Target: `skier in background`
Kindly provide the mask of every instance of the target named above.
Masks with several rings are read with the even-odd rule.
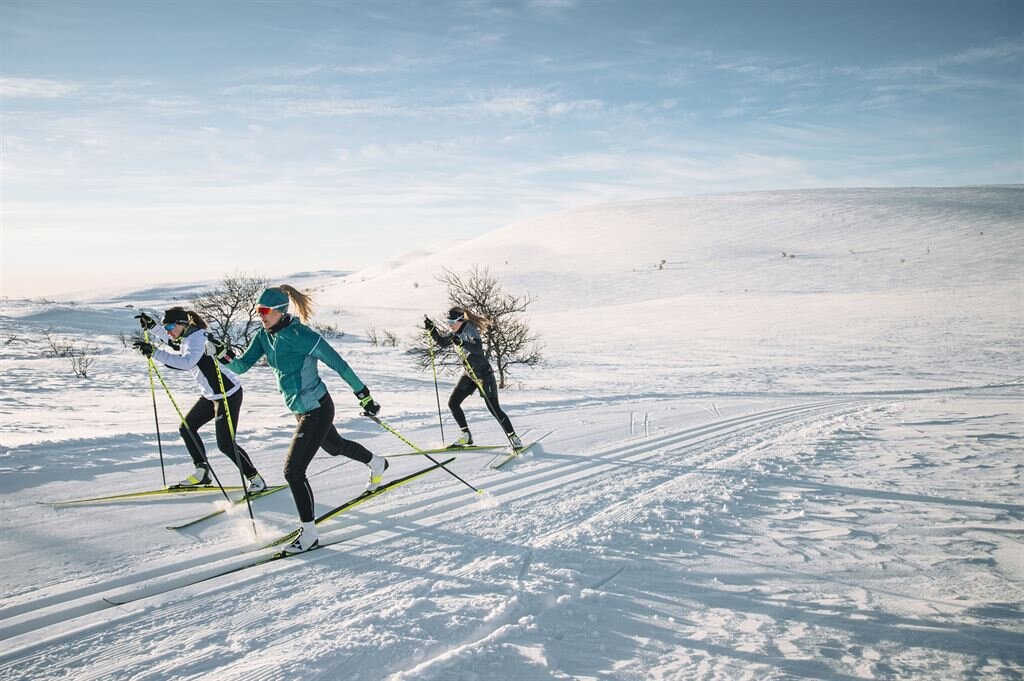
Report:
[[[226,369],[220,369],[225,392],[221,393],[215,362],[219,356],[225,359],[231,352],[221,348],[210,338],[207,323],[198,313],[174,306],[164,312],[162,325],[158,326],[156,320],[144,312],[136,316],[141,326],[169,346],[164,348],[142,340],[132,343],[142,354],[171,368],[190,371],[202,395],[185,416],[179,432],[195,466],[195,472],[177,484],[181,486],[210,485],[209,464],[204,446],[197,430],[214,419],[218,449],[235,463],[249,482],[245,493],[250,494],[265,491],[266,484],[244,449],[232,440],[231,428],[223,413],[225,395],[232,425],[237,432],[243,396],[242,386],[236,375]]]
[[[257,309],[263,326],[242,355],[228,364],[228,368],[240,374],[250,369],[260,358],[265,357],[277,376],[278,388],[298,422],[285,463],[284,474],[293,495],[301,524],[300,535],[284,549],[284,553],[299,553],[319,546],[319,534],[315,523],[313,494],[305,472],[320,447],[333,456],[342,455],[369,466],[368,492],[378,487],[389,464],[385,458],[372,453],[359,443],[343,438],[333,424],[335,405],[317,370],[318,359],[339,374],[353,390],[362,408],[369,414],[377,414],[381,408],[370,395],[369,390],[345,361],[321,335],[306,325],[314,309],[311,298],[287,284],[265,289],[260,296]],[[298,318],[288,313],[290,304],[294,305]]]
[[[469,364],[450,395],[448,406],[461,431],[460,437],[448,446],[455,448],[473,445],[473,439],[463,410],[461,406],[465,399],[475,391],[480,390],[489,411],[501,426],[514,449],[519,450],[523,444],[516,434],[509,418],[500,406],[494,373],[484,351],[481,331],[486,331],[490,321],[456,305],[448,311],[446,322],[450,333],[441,333],[430,318],[425,316],[424,326],[436,343],[443,348],[456,344],[461,347]]]

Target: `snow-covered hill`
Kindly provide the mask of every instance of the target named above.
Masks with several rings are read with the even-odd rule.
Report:
[[[1024,508],[1020,502],[1024,424],[1024,187],[764,192],[596,206],[510,226],[471,241],[420,249],[363,272],[305,272],[281,280],[313,290],[323,320],[347,331],[334,344],[384,404],[384,419],[420,447],[442,444],[432,376],[414,371],[402,348],[371,347],[362,336],[367,326],[415,335],[423,313],[439,314],[448,304],[438,272],[486,265],[510,291],[536,295],[530,316],[545,345],[545,366],[516,373],[502,403],[535,449],[500,471],[486,468],[490,453],[459,453],[452,470],[489,494],[481,500],[453,477],[437,471],[324,524],[324,537],[342,541],[316,552],[185,585],[251,561],[252,526],[242,507],[183,532],[164,529],[217,508],[213,497],[156,499],[55,508],[35,503],[161,486],[160,450],[172,481],[191,469],[176,432],[178,416],[158,382],[155,393],[162,436],[158,445],[147,365],[117,337],[132,330],[134,309],[186,301],[198,284],[79,294],[73,304],[4,300],[0,313],[0,678],[25,679],[619,679],[1012,679],[1024,677]],[[276,483],[294,426],[266,368],[244,375],[246,396],[238,436],[260,470]],[[343,432],[392,459],[391,478],[423,465],[400,441],[363,418],[343,381],[324,370]],[[366,477],[362,467],[320,454],[310,468],[319,511],[359,492]],[[295,527],[295,508],[286,490],[253,504],[261,543]],[[97,360],[87,380],[72,376],[67,358],[45,356],[45,330],[57,341],[92,347]],[[479,441],[498,441],[502,435],[478,399],[467,410]],[[189,377],[167,370],[162,375],[182,410],[196,399]],[[213,462],[227,485],[238,477],[204,431]],[[441,375],[441,404],[454,378]]]
[[[532,318],[557,368],[565,357],[575,364],[566,387],[593,382],[580,375],[579,361],[595,366],[594,382],[605,386],[607,366],[628,386],[654,381],[661,390],[722,392],[891,390],[949,385],[953,375],[973,382],[997,381],[1007,373],[1020,375],[1020,357],[1002,351],[1007,332],[1021,340],[1020,311],[1024,309],[1023,236],[1024,191],[1017,186],[944,189],[883,189],[768,192],[649,201],[598,206],[512,225],[481,237],[387,269],[355,274],[326,287],[319,297],[325,310],[341,310],[336,323],[359,334],[368,324],[414,334],[423,313],[439,314],[447,305],[446,291],[436,278],[445,268],[462,274],[473,266],[489,268],[510,292],[533,294]],[[557,377],[536,371],[519,378],[538,386]]]

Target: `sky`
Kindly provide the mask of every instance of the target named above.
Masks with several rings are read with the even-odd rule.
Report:
[[[2,127],[0,295],[26,297],[212,278],[236,272],[279,276],[309,270],[357,270],[441,242],[474,237],[518,220],[599,203],[722,192],[819,187],[946,186],[1024,183],[1024,2],[986,0],[705,2],[562,0],[387,2],[282,1],[250,2],[61,2],[0,0],[0,123]]]

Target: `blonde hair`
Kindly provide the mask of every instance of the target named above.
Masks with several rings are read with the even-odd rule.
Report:
[[[473,312],[465,307],[456,305],[455,308],[462,310],[465,319],[473,324],[477,328],[480,333],[485,333],[491,324],[491,320]]]
[[[295,288],[286,284],[280,284],[277,288],[285,294],[290,300],[298,316],[303,323],[308,323],[312,318],[315,306],[311,297]]]

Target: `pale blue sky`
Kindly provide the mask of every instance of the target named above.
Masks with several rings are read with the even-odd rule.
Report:
[[[602,202],[704,193],[783,188],[1020,183],[1024,177],[1024,1],[608,2],[578,0],[411,2],[92,2],[0,1],[0,95],[2,103],[3,295],[33,296],[107,285],[130,287],[157,281],[181,281],[243,271],[276,275],[299,270],[360,268],[432,242],[474,236],[519,219]]]

